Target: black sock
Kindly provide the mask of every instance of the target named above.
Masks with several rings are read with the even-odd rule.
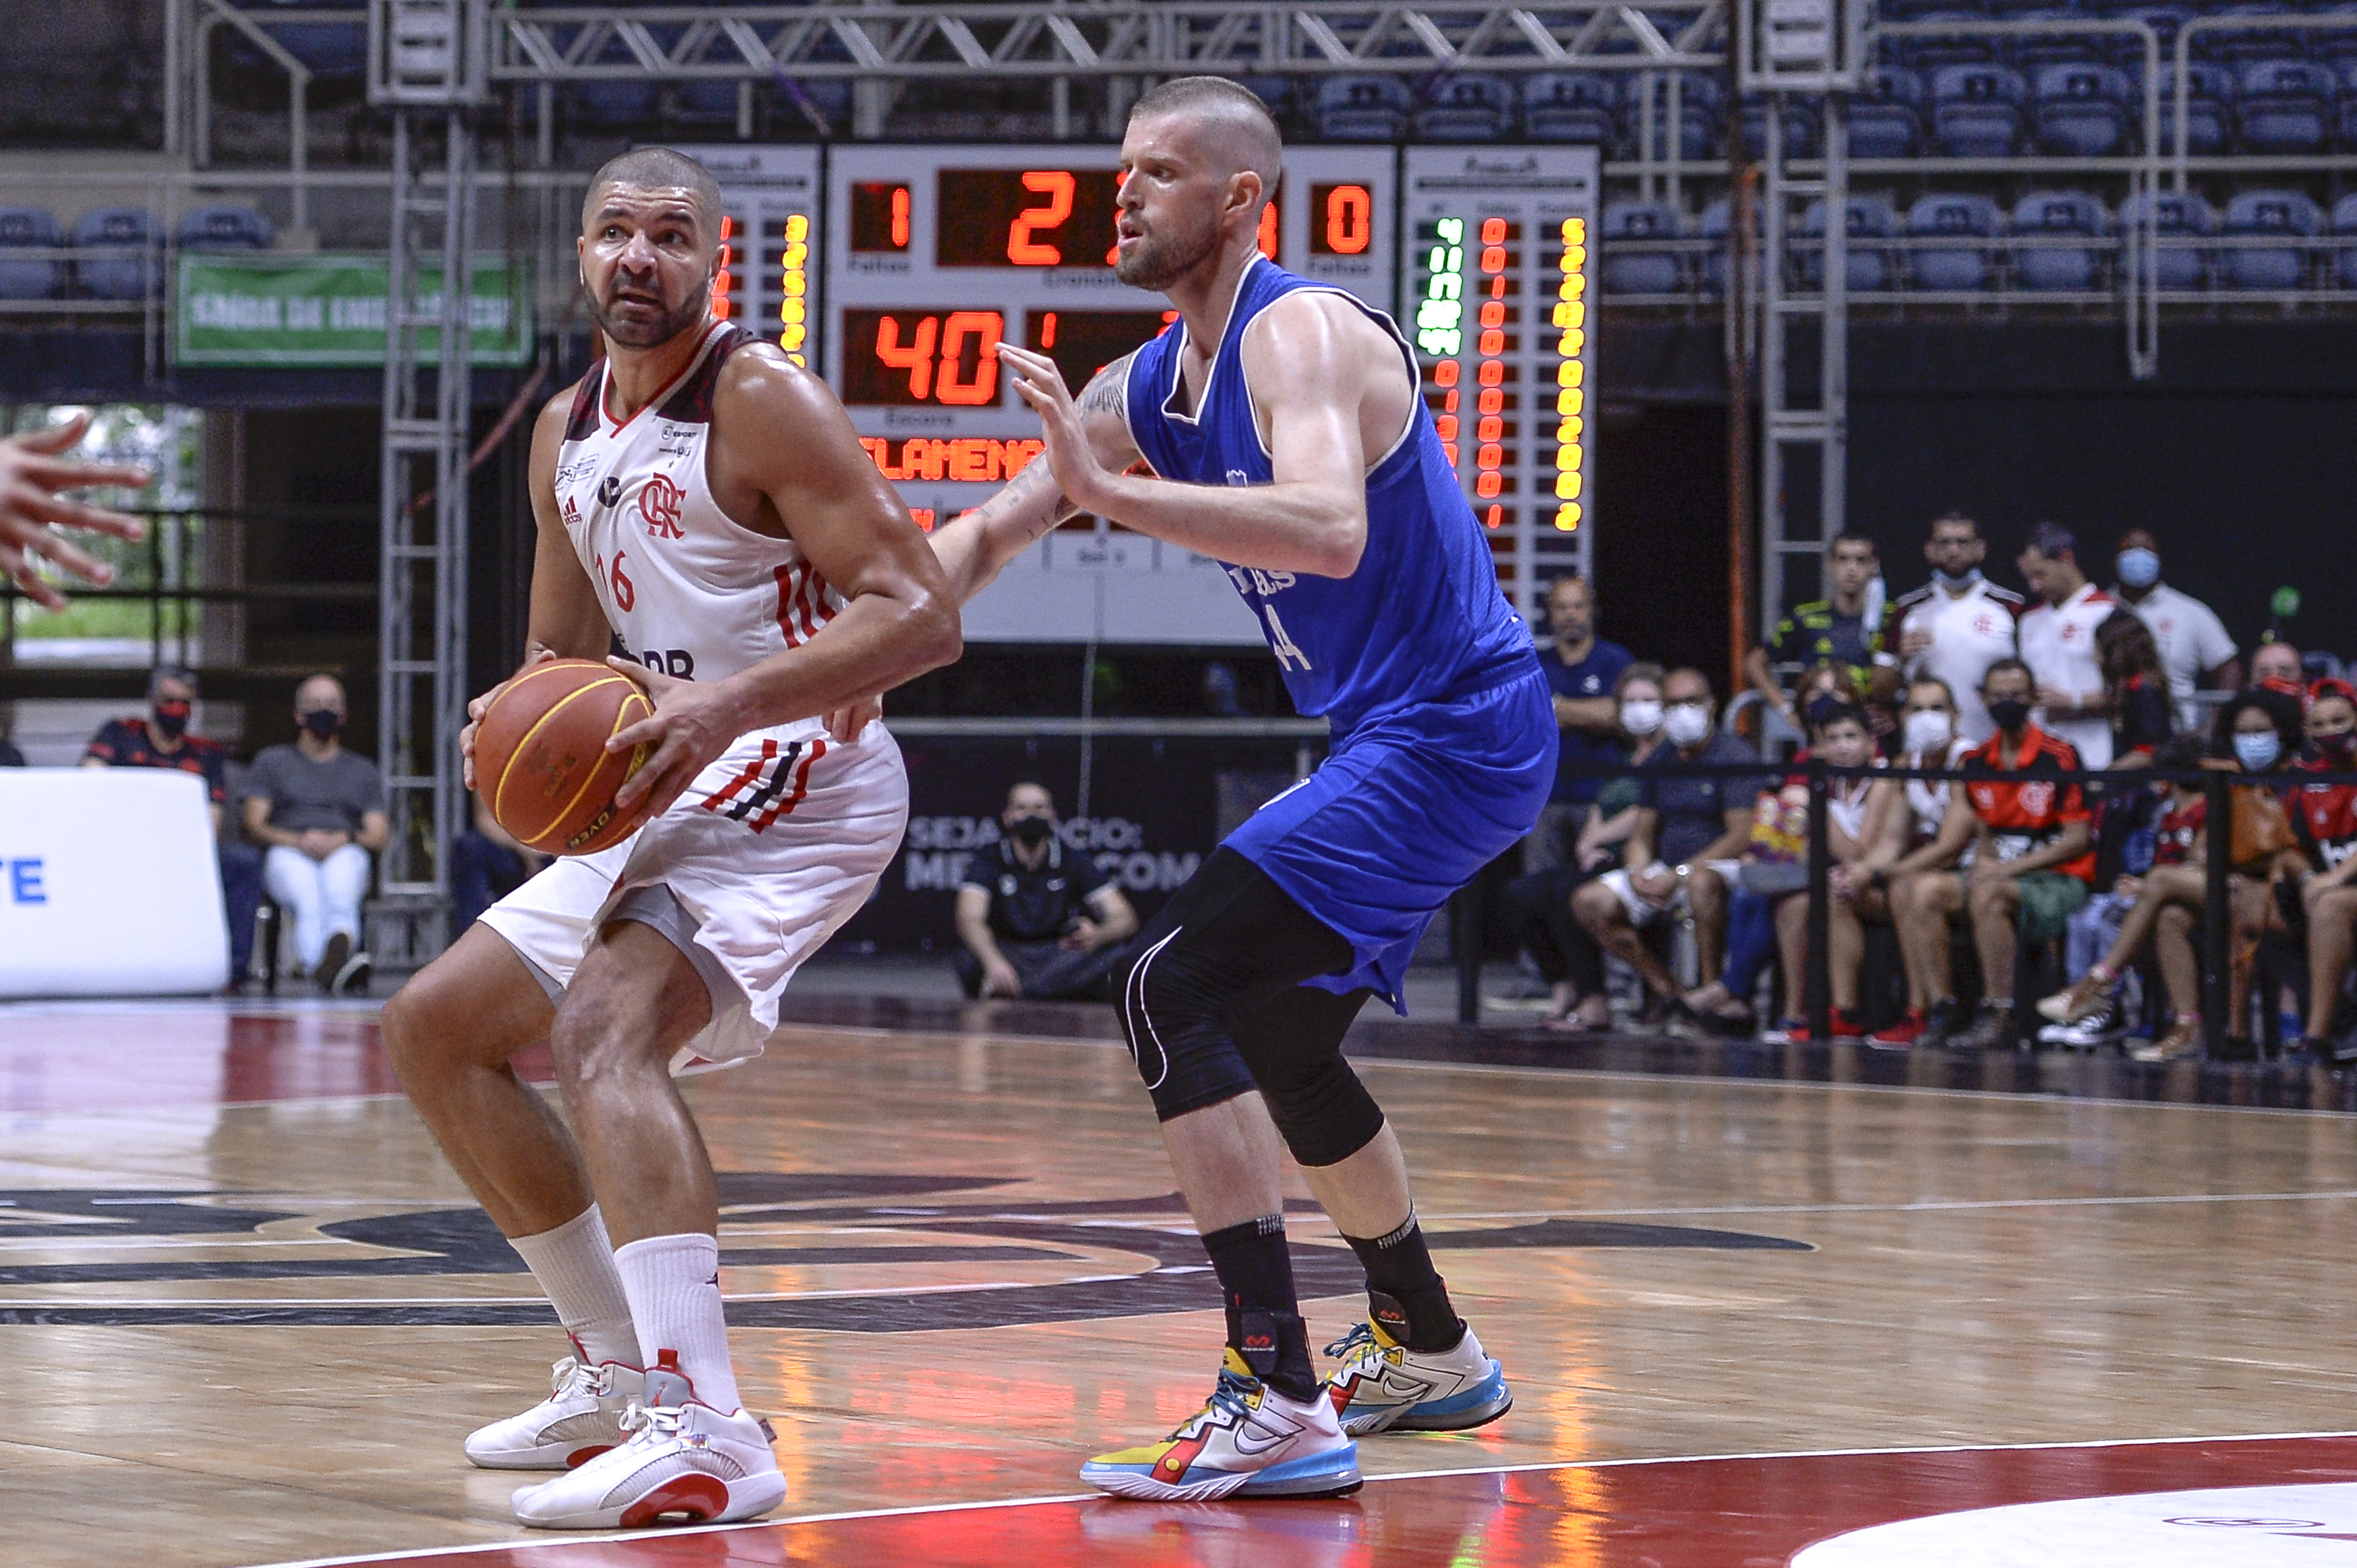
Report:
[[[1461,1320],[1454,1312],[1442,1278],[1437,1273],[1414,1214],[1402,1226],[1386,1236],[1371,1240],[1345,1237],[1367,1272],[1372,1314],[1389,1334],[1417,1352],[1446,1352],[1461,1341],[1465,1329]]]
[[[1227,1324],[1227,1340],[1258,1378],[1288,1397],[1304,1402],[1318,1396],[1318,1383],[1308,1355],[1306,1326],[1300,1318],[1282,1215],[1269,1215],[1203,1234],[1201,1239],[1222,1287]]]

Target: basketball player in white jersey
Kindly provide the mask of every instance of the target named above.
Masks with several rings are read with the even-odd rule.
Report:
[[[573,1342],[549,1400],[468,1438],[468,1458],[490,1468],[571,1470],[514,1494],[514,1515],[526,1525],[579,1529],[750,1518],[777,1506],[786,1490],[761,1423],[742,1409],[725,1337],[717,1271],[717,1197],[710,1159],[669,1074],[677,1067],[737,1060],[759,1052],[790,975],[864,900],[900,842],[909,798],[899,753],[880,725],[838,739],[812,716],[952,660],[959,650],[958,616],[932,553],[822,383],[743,329],[710,317],[721,199],[709,172],[682,154],[649,147],[613,159],[591,182],[579,246],[581,278],[608,351],[601,364],[544,408],[534,429],[530,487],[537,527],[526,664],[555,656],[602,658],[618,640],[657,709],[613,744],[655,748],[619,803],[651,795],[655,813],[630,841],[597,854],[559,860],[495,907],[387,1004],[382,1035],[404,1087],[456,1168],[541,1283]],[[517,1051],[549,1039],[572,1131],[509,1065]]]

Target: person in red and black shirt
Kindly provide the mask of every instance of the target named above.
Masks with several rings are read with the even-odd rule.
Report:
[[[188,730],[199,692],[197,675],[183,667],[165,664],[150,675],[148,714],[111,720],[90,740],[81,763],[85,767],[137,767],[168,768],[198,775],[205,783],[216,841],[218,865],[229,928],[232,986],[247,973],[262,889],[263,854],[259,848],[242,839],[234,822],[225,825],[227,752],[220,744]]]
[[[2014,1047],[2020,1041],[2011,991],[2018,944],[2054,941],[2089,895],[2094,860],[2089,814],[2075,776],[2083,771],[2075,747],[2029,722],[2037,688],[2026,663],[2005,658],[1989,666],[1980,693],[1998,732],[1958,763],[1968,776],[1951,787],[1955,793],[1936,842],[1948,864],[1959,860],[1968,843],[1975,849],[1971,868],[1953,875],[1923,875],[1908,879],[1895,910],[1902,943],[1920,955],[1926,976],[1953,984],[1948,958],[1949,919],[1960,910],[1969,910],[1987,994],[1977,1015],[1967,1020],[1951,992],[1932,997],[1919,1044],[1980,1049]]]
[[[2289,793],[2286,805],[2313,869],[2300,878],[2301,902],[2306,919],[2309,966],[2309,1002],[2303,1047],[2332,1062],[2357,1059],[2357,1038],[2341,1037],[2336,1031],[2343,987],[2357,952],[2357,783],[2304,782]],[[2305,721],[2308,754],[2298,768],[2311,774],[2357,774],[2357,695],[2345,682],[2325,679],[2310,689]]]

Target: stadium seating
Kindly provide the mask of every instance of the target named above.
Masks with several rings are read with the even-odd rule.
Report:
[[[1986,243],[1910,247],[1908,253],[1910,281],[1915,288],[1940,291],[1980,290],[1993,285],[1998,275],[1996,249]],[[1941,194],[1921,198],[1908,210],[1905,231],[1910,239],[1967,238],[1984,240],[1995,237],[2004,226],[2001,214],[1994,200],[1980,195]]]
[[[1731,202],[1727,197],[1720,197],[1707,204],[1699,215],[1695,226],[1696,237],[1709,243],[1702,255],[1698,283],[1704,293],[1723,296],[1727,287],[1728,241],[1731,234]]]
[[[644,125],[657,117],[659,90],[653,82],[642,81],[599,81],[571,85],[565,90],[566,102],[574,117],[586,126],[604,130],[618,130]]]
[[[1998,52],[1995,37],[1987,34],[1933,34],[1903,38],[1894,40],[1890,62],[1925,72],[1953,65],[1993,63]],[[1924,13],[1912,19],[1921,23],[1978,23],[1988,19],[1977,11],[1947,8]]]
[[[2028,87],[2018,72],[1997,66],[1957,64],[1941,68],[1932,74],[1931,89],[1932,131],[1935,142],[1948,156],[1968,157],[1999,157],[2012,156],[2025,130]]]
[[[2344,18],[2343,25],[2327,28],[2321,27],[2304,33],[2308,52],[2313,58],[2329,63],[2357,58],[2357,0],[2339,0],[2336,4],[2320,5],[2313,8],[2318,16]]]
[[[273,228],[267,217],[251,207],[233,205],[212,205],[193,209],[182,217],[177,229],[177,243],[181,250],[199,252],[226,252],[269,249],[273,242]]]
[[[1797,159],[1813,159],[1822,155],[1821,126],[1812,105],[1788,97],[1784,103],[1781,130],[1785,156]],[[1764,97],[1755,96],[1745,101],[1741,108],[1742,140],[1748,156],[1757,159],[1764,157],[1766,151],[1769,103]],[[1855,132],[1853,128],[1853,156],[1862,156],[1855,153]]]
[[[2332,279],[2339,288],[2357,291],[2357,193],[2339,199],[2331,209],[2330,226],[2332,234],[2341,239],[2341,243],[2335,247],[2335,263]]]
[[[2234,116],[2237,141],[2244,152],[2265,155],[2310,155],[2323,152],[2332,136],[2337,84],[2332,72],[2324,66],[2302,60],[2258,59],[2243,65],[2237,81]]]
[[[1899,228],[1898,216],[1889,199],[1882,196],[1851,196],[1846,202],[1846,286],[1851,293],[1876,293],[1892,288],[1895,279],[1890,249],[1871,242],[1895,237]],[[1797,233],[1801,239],[1820,239],[1824,235],[1828,208],[1821,198],[1805,208]],[[1823,250],[1812,248],[1800,252],[1801,281],[1804,288],[1820,288],[1824,275]]]
[[[1615,246],[1605,254],[1601,271],[1602,286],[1608,294],[1676,294],[1685,287],[1684,257],[1676,252],[1626,251]],[[1606,203],[1601,215],[1601,232],[1606,242],[1680,238],[1684,228],[1683,217],[1676,208],[1662,202],[1622,201]]]
[[[71,245],[78,250],[112,250],[117,254],[78,259],[73,268],[80,293],[101,299],[135,300],[160,291],[163,274],[159,254],[160,231],[150,212],[136,207],[99,208],[84,213],[72,228]]]
[[[2161,61],[2165,64],[2170,59],[2174,39],[2184,24],[2199,14],[2190,6],[2171,0],[2146,0],[2142,3],[2104,7],[2106,15],[2115,19],[2142,20],[2157,36]],[[2115,62],[2140,75],[2144,59],[2142,40],[2131,34],[2115,35],[2110,47]]]
[[[2046,240],[2072,236],[2098,242],[2105,232],[2105,213],[2099,199],[2082,191],[2048,191],[2030,194],[2017,204],[2007,225],[2007,232],[2018,239]],[[2013,270],[2018,287],[2033,291],[2085,291],[2095,288],[2100,273],[2098,250],[2092,244],[2072,246],[2040,243],[2013,246]]]
[[[2220,285],[2240,289],[2286,290],[2300,288],[2308,282],[2310,246],[2306,242],[2321,231],[2323,216],[2317,203],[2305,193],[2293,190],[2255,190],[2238,193],[2228,204],[2221,229],[2227,237],[2242,237],[2245,242],[2221,248]]]
[[[1722,149],[1719,113],[1723,94],[1719,79],[1705,72],[1678,72],[1679,100],[1676,130],[1676,156],[1685,161],[1698,161],[1717,156]],[[1669,82],[1665,75],[1653,82],[1653,156],[1663,159],[1671,156]],[[1621,99],[1620,127],[1624,142],[1636,146],[1642,129],[1642,88],[1634,82]]]
[[[2028,74],[2043,66],[2064,63],[2096,63],[2104,58],[2104,41],[2102,36],[2082,33],[2029,33],[2004,38],[2006,59],[2015,68]],[[2071,9],[2048,6],[2018,11],[2006,19],[2024,22],[2083,20],[2081,14]]]
[[[1319,135],[1333,141],[1382,142],[1397,140],[1405,130],[1412,103],[1409,89],[1399,79],[1386,75],[1337,75],[1321,81],[1316,94],[1314,115]]]
[[[1620,85],[1614,75],[1600,71],[1536,73],[1524,79],[1522,85],[1524,133],[1534,140],[1590,144],[1608,148],[1616,141]]]
[[[351,21],[340,24],[330,22],[283,23],[265,27],[269,37],[318,77],[354,79],[364,74],[367,61],[366,0],[245,0],[238,8],[251,12],[257,21],[268,24],[274,13],[295,10],[309,12],[345,11],[352,13]],[[252,48],[240,40],[234,48],[241,50]]]
[[[2285,27],[2256,26],[2249,27],[2221,27],[2195,33],[2191,49],[2197,57],[2232,64],[2275,59],[2298,59],[2304,53],[2301,32]],[[2203,6],[2203,15],[2212,16],[2241,16],[2283,17],[2287,12],[2296,16],[2299,8],[2278,0],[2239,0],[2239,3]]]
[[[2126,74],[2114,66],[2074,61],[2047,65],[2038,68],[2030,81],[2037,151],[2049,156],[2114,156],[2129,148],[2135,141],[2130,108],[2138,97]]]
[[[1848,151],[1854,158],[1907,158],[1917,155],[1922,140],[1924,91],[1921,80],[1912,70],[1897,67],[1878,67],[1868,71],[1860,92],[1852,99],[1848,113]]]
[[[2140,220],[2147,201],[2151,203],[2158,246],[2147,274],[2158,289],[2178,293],[2203,288],[2212,259],[2211,248],[2189,242],[2215,235],[2218,226],[2217,215],[2205,199],[2191,192],[2162,192],[2150,198],[2134,197],[2120,208],[2120,226],[2124,231]]]
[[[1458,143],[1500,140],[1512,135],[1515,122],[1515,103],[1512,87],[1502,76],[1461,74],[1442,77],[1427,91],[1426,105],[1416,110],[1413,118],[1414,134],[1419,140]]]
[[[2186,75],[2188,92],[2185,132],[2187,151],[2194,156],[2211,156],[2222,151],[2227,144],[2234,84],[2231,70],[2217,64],[2197,60],[2189,63]],[[2175,66],[2164,65],[2161,77],[2158,115],[2162,154],[2172,154],[2177,148]]]
[[[53,297],[60,291],[65,269],[59,261],[43,259],[37,252],[56,250],[62,244],[60,229],[55,216],[44,209],[16,206],[0,208],[0,250],[16,253],[0,257],[0,299],[34,300]]]

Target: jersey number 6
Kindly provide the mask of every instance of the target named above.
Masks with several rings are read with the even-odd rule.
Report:
[[[635,588],[630,578],[623,572],[623,564],[628,552],[619,552],[610,568],[609,585],[616,606],[624,612],[632,611],[635,602]]]

